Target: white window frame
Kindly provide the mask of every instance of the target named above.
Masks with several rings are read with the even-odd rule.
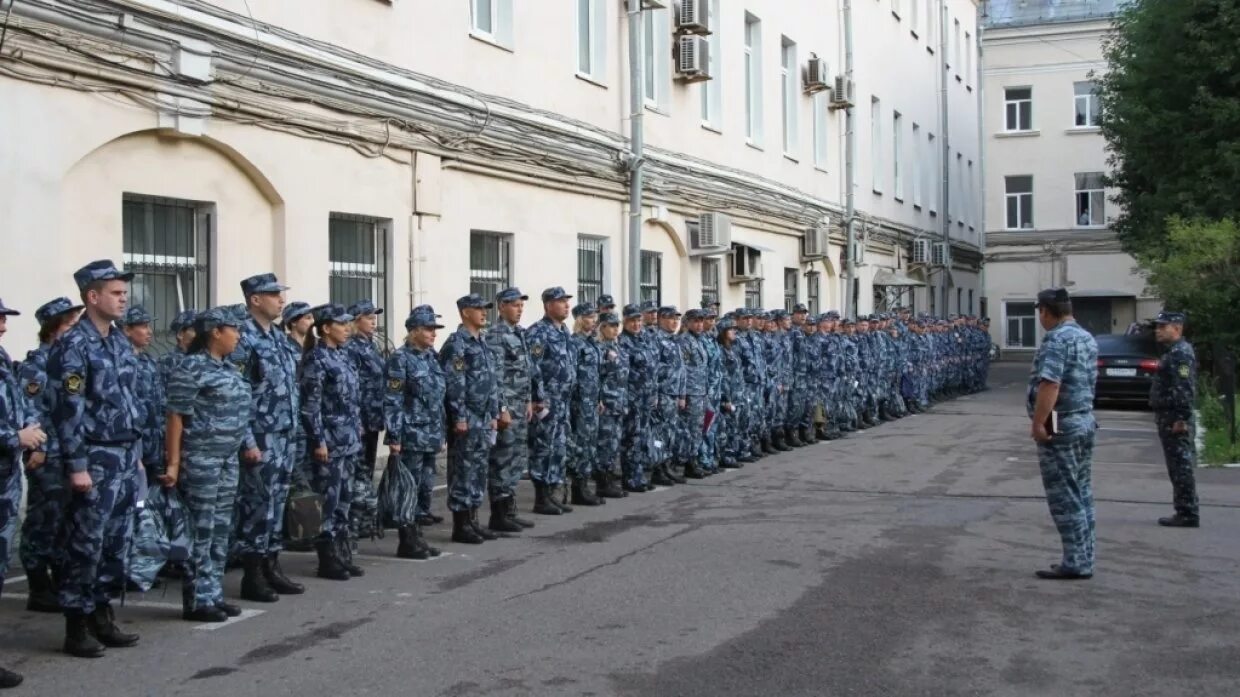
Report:
[[[1036,222],[1033,217],[1034,175],[1007,175],[1005,179],[1004,197],[1005,195],[1004,218],[1005,229],[1012,231],[1025,231],[1035,229]],[[1029,190],[1012,192],[1011,187],[1014,179],[1025,179],[1029,179]],[[1010,221],[1009,210],[1014,202],[1016,206],[1016,225],[1012,226]]]
[[[967,172],[965,180],[966,191],[965,200],[966,205],[964,219],[967,226],[971,229],[975,228],[976,216],[976,208],[975,204],[976,190],[976,186],[974,176],[974,161],[970,158],[967,162]]]
[[[924,169],[925,158],[920,154],[923,147],[921,136],[921,128],[919,124],[912,123],[912,150],[914,157],[912,187],[912,202],[914,207],[920,209],[922,206],[923,186],[925,174]]]
[[[960,78],[960,72],[961,34],[961,27],[959,19],[954,19],[953,32],[953,45],[952,49],[953,63],[955,67],[956,77],[958,81]]]
[[[898,111],[893,111],[892,122],[892,135],[893,195],[895,200],[902,203],[904,199],[904,183],[903,120],[903,115]]]
[[[927,178],[926,193],[928,199],[928,209],[931,215],[937,215],[940,198],[940,179],[938,163],[938,153],[936,137],[934,133],[928,131],[927,145],[928,151],[926,161]]]
[[[509,50],[514,50],[513,0],[470,0],[470,14],[471,18],[470,35],[481,40]],[[479,18],[486,15],[491,26],[489,30],[482,28]],[[481,6],[485,1],[489,6],[489,12],[483,12]]]
[[[878,97],[872,96],[871,101],[870,125],[872,192],[882,195],[883,183],[883,171],[881,113],[881,101]]]
[[[1033,300],[1005,300],[1003,310],[1003,330],[1005,347],[1017,349],[1034,349],[1037,345],[1038,332],[1037,311]],[[1008,309],[1014,305],[1027,305],[1032,307],[1032,314],[1012,314]],[[1013,337],[1010,323],[1013,318],[1021,322],[1021,326],[1017,336]],[[1032,328],[1032,335],[1026,338],[1024,328],[1026,321]]]
[[[1102,115],[1101,107],[1096,92],[1096,83],[1092,81],[1074,82],[1073,121],[1073,128],[1088,129],[1100,127],[1099,121]],[[1077,123],[1077,115],[1081,108],[1083,102],[1084,108],[1085,124]],[[1082,95],[1079,90],[1083,86],[1088,86],[1089,91]],[[1093,112],[1096,105],[1097,113]]]
[[[1106,199],[1105,188],[1102,183],[1103,172],[1082,172],[1074,174],[1074,193],[1073,226],[1078,228],[1089,229],[1106,228]],[[1085,197],[1087,214],[1090,222],[1084,224],[1080,223],[1081,202],[1083,194]],[[1098,177],[1097,187],[1083,188],[1082,179],[1089,177]],[[1095,216],[1095,201],[1097,209],[1097,216]],[[1093,222],[1096,218],[1100,222]]]
[[[577,0],[577,37],[576,72],[577,76],[602,85],[606,80],[607,36],[607,7],[606,0]],[[588,58],[588,65],[582,66],[583,48]],[[582,10],[587,13],[585,24],[582,23]]]
[[[722,32],[716,29],[707,39],[710,47],[708,73],[711,79],[699,83],[701,96],[701,125],[709,130],[721,131],[723,120],[722,89],[722,64],[721,41]],[[719,0],[711,0],[707,3],[709,15],[709,26],[718,27],[718,19],[720,15]]]
[[[1033,98],[1031,86],[1006,86],[1004,90],[1004,115],[1003,120],[1005,132],[1012,133],[1029,132],[1034,130],[1033,115]],[[1013,97],[1009,94],[1016,90],[1028,90],[1028,97]],[[1026,128],[1021,127],[1021,118],[1022,112],[1026,112],[1028,124]],[[1013,114],[1015,118],[1013,123],[1012,118]]]
[[[966,31],[964,35],[965,68],[964,79],[967,88],[972,86],[973,61],[972,40],[970,32]]]
[[[822,91],[815,94],[812,101],[813,116],[814,162],[815,167],[823,171],[828,171],[828,163],[830,138],[828,116],[830,112],[828,102],[828,91]]]
[[[759,18],[747,12],[745,16],[744,45],[745,89],[744,93],[745,103],[745,132],[747,143],[760,148],[763,141],[763,125],[762,36],[762,24]]]
[[[909,8],[910,32],[914,38],[918,38],[919,26],[919,6],[920,0],[911,0]]]
[[[786,156],[795,159],[795,153],[799,145],[798,118],[799,74],[796,43],[785,36],[781,36],[781,100],[783,140],[783,151]]]
[[[902,0],[891,0],[891,12],[894,17],[897,21],[901,21],[902,9]],[[913,0],[915,5],[916,0]]]

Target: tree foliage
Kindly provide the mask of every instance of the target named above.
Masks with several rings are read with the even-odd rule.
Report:
[[[1098,80],[1103,112],[1102,129],[1111,151],[1111,185],[1119,190],[1116,200],[1122,211],[1112,224],[1126,250],[1140,258],[1167,255],[1168,218],[1220,220],[1240,218],[1240,3],[1235,0],[1136,0],[1119,13],[1113,32],[1103,45],[1109,68]]]
[[[1231,219],[1220,221],[1187,221],[1173,217],[1168,222],[1165,243],[1157,253],[1138,255],[1138,260],[1147,271],[1149,284],[1164,300],[1167,307],[1187,311],[1189,315],[1187,326],[1198,345],[1208,353],[1215,342],[1221,342],[1234,352],[1240,345],[1240,259],[1240,224]]]

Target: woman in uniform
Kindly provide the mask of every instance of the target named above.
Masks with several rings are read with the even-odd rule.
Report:
[[[597,442],[600,410],[599,397],[599,351],[592,338],[597,320],[597,311],[593,303],[585,302],[573,307],[572,312],[575,319],[573,335],[570,339],[570,347],[576,358],[576,374],[570,404],[571,430],[569,435],[570,445],[571,503],[575,505],[594,506],[604,504],[606,501],[591,494],[588,483],[593,475],[597,457]]]
[[[614,313],[607,312],[599,315],[599,324],[597,336],[591,339],[598,351],[599,397],[600,411],[598,419],[597,440],[597,454],[594,473],[597,495],[602,498],[622,498],[628,495],[619,485],[620,477],[620,448],[627,405],[628,357],[617,340],[620,332],[620,320]]]

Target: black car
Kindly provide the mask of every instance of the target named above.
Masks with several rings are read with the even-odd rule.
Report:
[[[1160,350],[1152,332],[1143,332],[1122,335],[1099,335],[1095,337],[1098,347],[1098,375],[1096,385],[1096,400],[1147,404],[1151,385],[1159,363]]]

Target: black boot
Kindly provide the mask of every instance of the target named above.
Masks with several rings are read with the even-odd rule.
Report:
[[[0,689],[5,689],[14,688],[22,684],[23,678],[20,674],[0,667]]]
[[[228,614],[221,608],[212,605],[210,606],[204,606],[193,609],[187,607],[183,609],[182,619],[190,622],[207,623],[219,623],[226,622],[229,618]]]
[[[535,522],[519,517],[515,496],[504,499],[507,518],[522,528],[531,528],[535,527]]]
[[[215,602],[214,606],[221,611],[228,617],[239,617],[242,613],[242,607],[229,603],[223,600],[219,600]]]
[[[262,568],[264,576],[270,586],[279,595],[295,595],[304,593],[305,589],[303,585],[295,582],[284,573],[280,564],[278,552],[272,552],[264,558]]]
[[[475,533],[487,541],[492,541],[504,537],[510,537],[505,533],[497,533],[490,531],[483,527],[478,522],[478,514],[477,509],[471,509],[469,513],[469,524]]]
[[[772,430],[771,439],[773,447],[778,451],[783,452],[787,452],[792,450],[792,447],[786,443],[786,435],[784,430],[778,428]]]
[[[499,499],[491,501],[491,513],[487,527],[493,531],[503,533],[521,533],[524,529],[522,526],[511,519],[508,515],[507,499]]]
[[[797,436],[806,445],[811,445],[816,444],[818,440],[812,429],[804,427],[798,429]]]
[[[62,609],[59,603],[56,587],[46,567],[41,566],[36,569],[27,572],[27,579],[29,590],[27,605],[27,610],[36,612],[55,613],[60,613]]]
[[[102,657],[105,652],[105,646],[91,634],[87,616],[80,614],[67,614],[66,619],[66,634],[63,649],[64,653],[81,658],[95,658]]]
[[[415,542],[414,525],[406,525],[398,528],[398,536],[399,540],[396,554],[397,558],[423,560],[429,559],[429,554],[424,550],[419,549]]]
[[[120,648],[131,647],[137,644],[140,636],[136,634],[122,632],[115,622],[114,612],[110,605],[96,606],[95,610],[88,618],[88,623],[91,631],[94,635],[104,646],[112,648]]]
[[[350,536],[347,529],[337,532],[336,542],[338,557],[345,570],[349,573],[351,577],[360,577],[364,576],[364,570],[354,563],[353,559]]]
[[[320,538],[315,541],[315,546],[318,558],[317,576],[324,579],[345,581],[349,580],[351,576],[338,557],[334,539],[326,538]]]
[[[571,503],[575,505],[590,506],[598,506],[605,503],[591,494],[587,489],[586,480],[578,476],[573,476],[571,487]]]
[[[650,480],[651,483],[657,486],[673,486],[675,483],[668,475],[662,465],[654,467]]]
[[[426,541],[422,534],[418,525],[415,523],[410,526],[412,530],[413,542],[415,549],[426,554],[432,558],[437,557],[441,555],[441,550],[430,545]]]
[[[671,462],[668,462],[663,465],[665,474],[676,484],[685,484],[688,480],[676,471],[675,465]]]
[[[568,503],[567,489],[563,489],[561,485],[548,485],[548,499],[551,504],[559,509],[563,513],[568,513],[573,512],[573,509]]]
[[[595,471],[594,476],[596,484],[596,495],[604,499],[609,498],[615,499],[625,497],[625,491],[617,486],[614,478],[608,472]]]
[[[771,436],[768,434],[760,439],[760,449],[764,455],[769,455],[776,454],[781,451],[776,450],[772,442]]]
[[[546,483],[535,481],[534,484],[536,494],[533,512],[537,514],[548,515],[562,515],[561,509],[552,503],[550,499],[549,487]]]
[[[686,479],[704,479],[707,475],[699,468],[695,462],[689,461],[691,462],[686,463],[684,470],[684,475]]]
[[[808,444],[800,438],[798,430],[790,427],[785,429],[784,428],[785,438],[785,444],[791,448],[798,448],[803,447]]]
[[[453,523],[453,529],[451,540],[455,542],[469,544],[482,544],[485,540],[476,533],[470,524],[470,511],[452,511]]]
[[[269,603],[279,601],[279,596],[269,584],[263,570],[265,559],[263,555],[252,553],[243,555],[242,562],[244,573],[241,585],[240,595],[242,599],[256,602]]]

